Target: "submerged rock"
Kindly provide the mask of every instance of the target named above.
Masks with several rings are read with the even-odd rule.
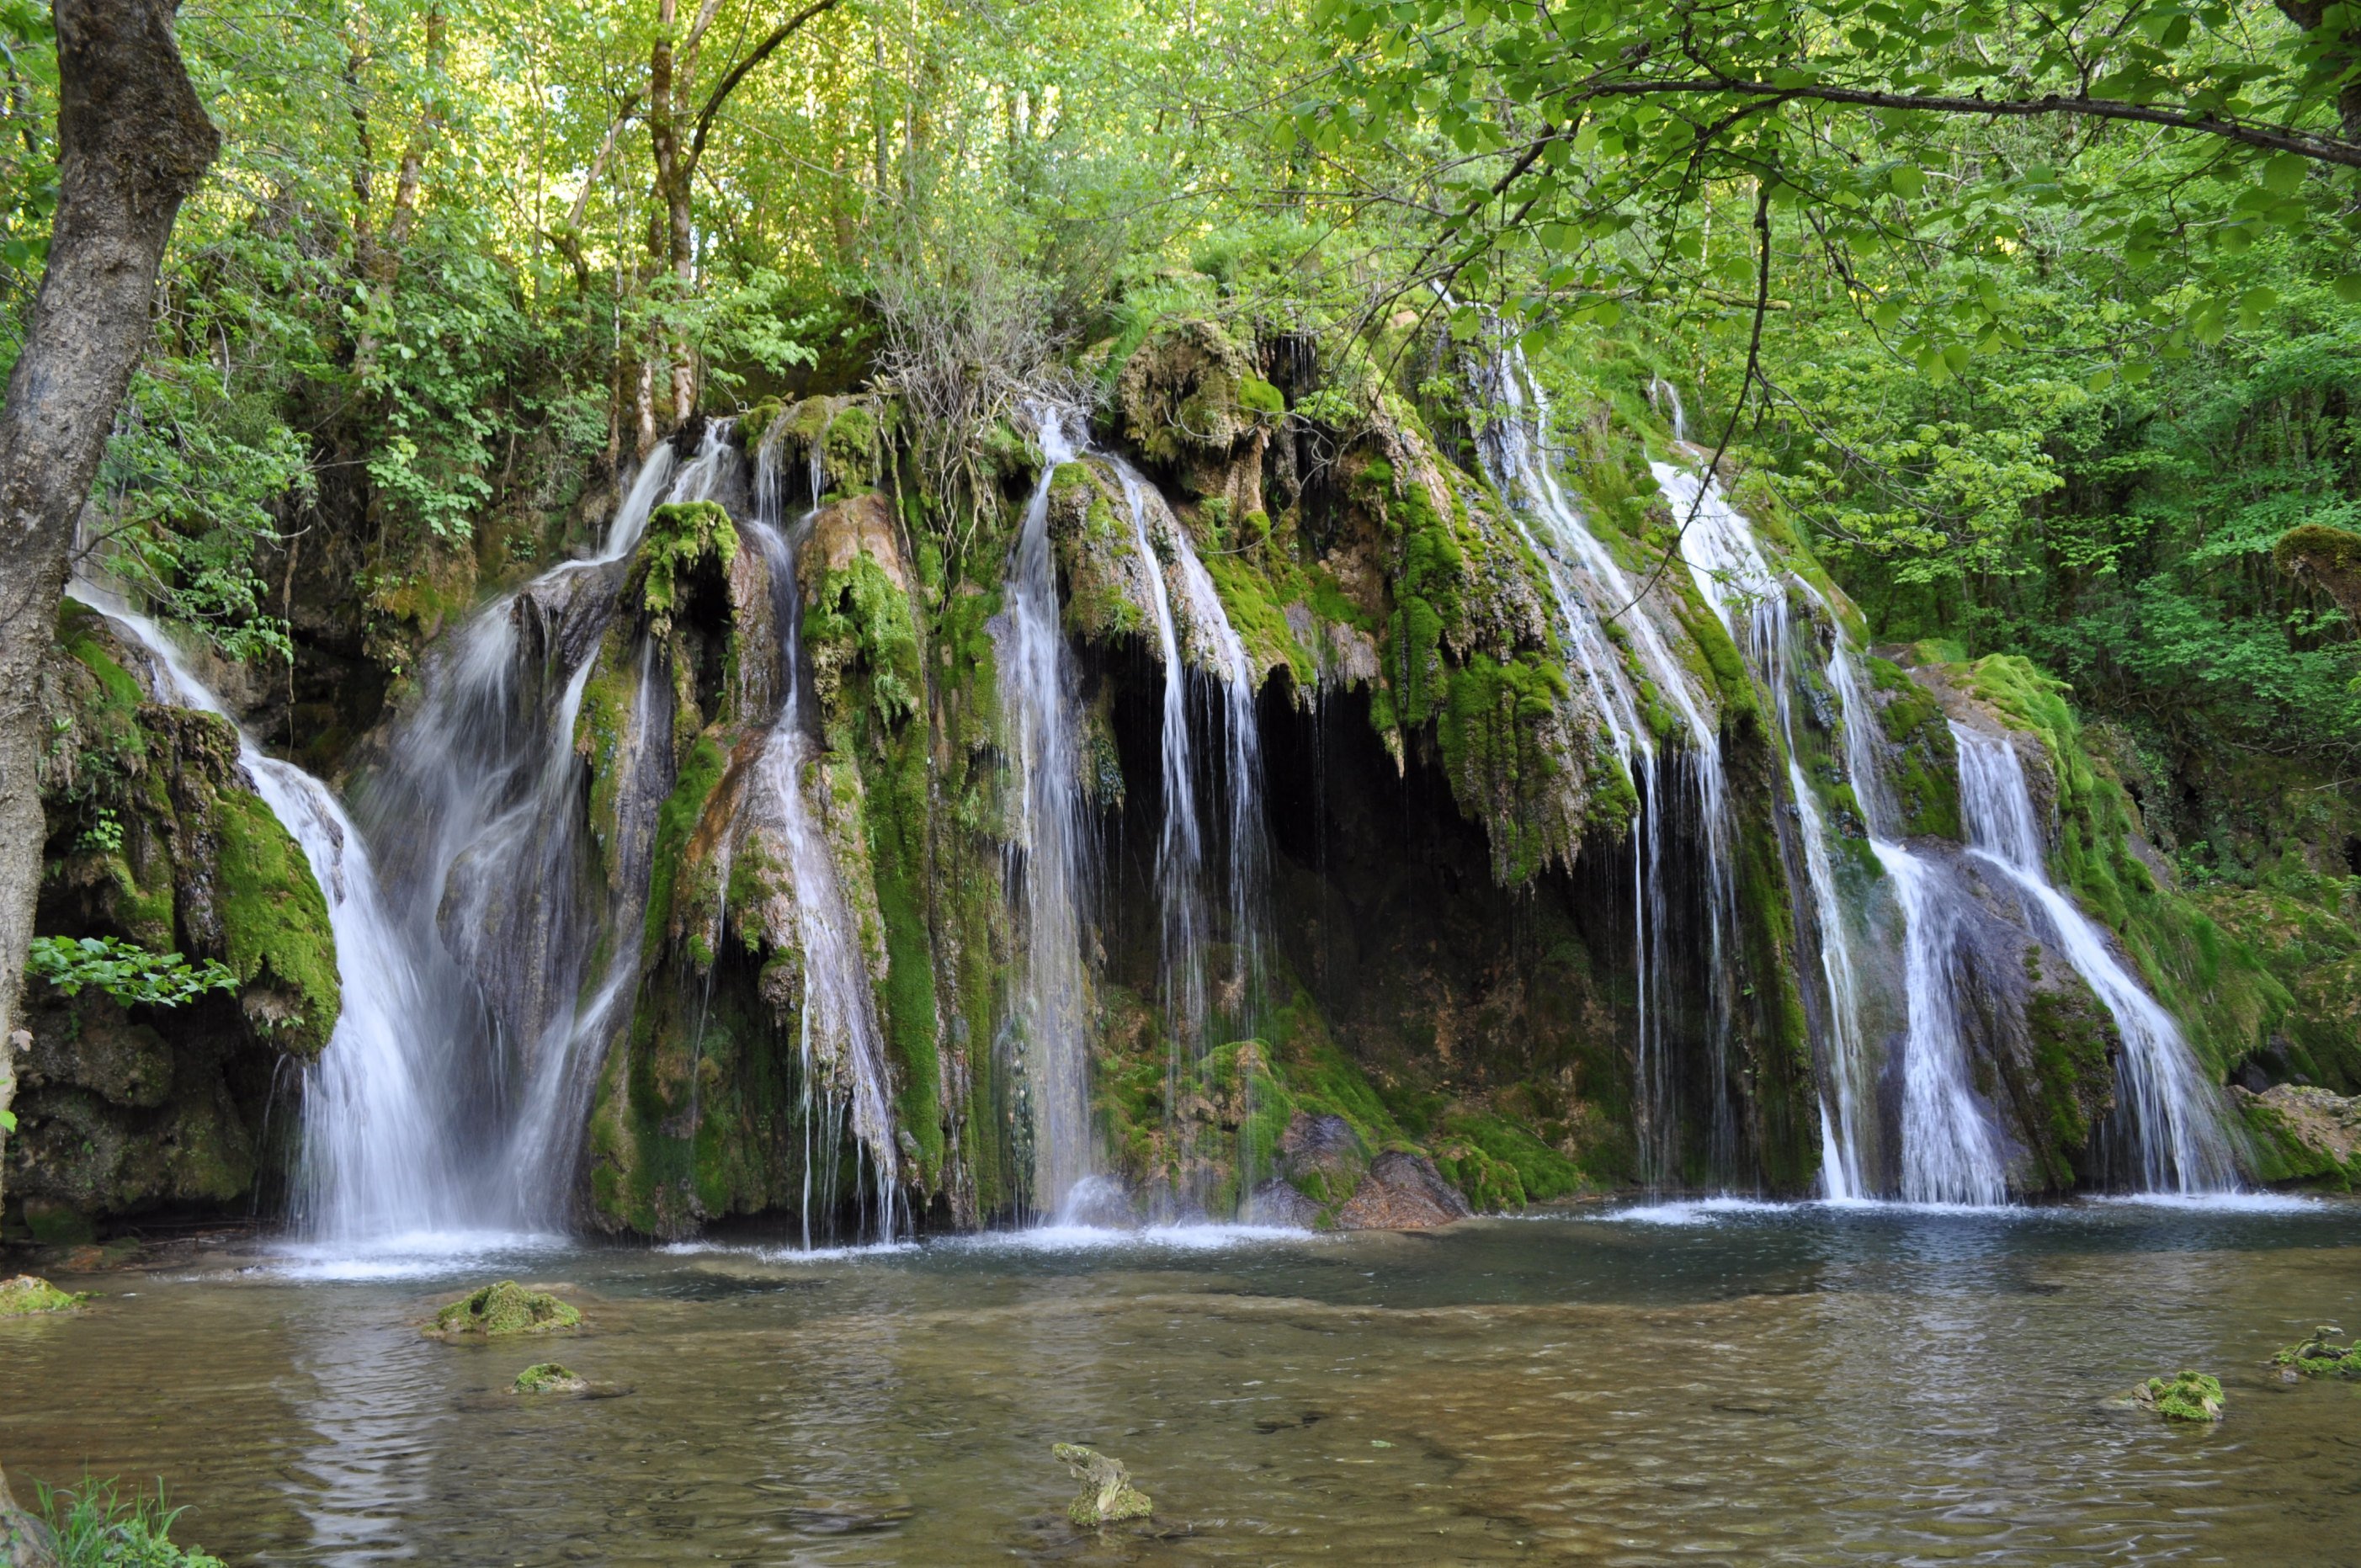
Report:
[[[1349,1230],[1432,1228],[1471,1217],[1472,1211],[1464,1197],[1444,1179],[1428,1158],[1395,1150],[1379,1156],[1371,1163],[1358,1188],[1336,1214],[1336,1228]]]
[[[0,1318],[27,1316],[73,1310],[87,1298],[82,1294],[59,1290],[43,1278],[29,1275],[21,1275],[0,1282]],[[0,1493],[0,1500],[5,1500],[5,1493]]]
[[[2272,1358],[2290,1380],[2308,1376],[2361,1377],[2361,1345],[2346,1342],[2344,1331],[2334,1325],[2319,1325],[2306,1341],[2280,1351]]]
[[[2194,1422],[2209,1422],[2220,1420],[2225,1398],[2219,1380],[2211,1376],[2184,1369],[2169,1380],[2160,1377],[2151,1378],[2134,1394],[2141,1407],[2171,1420]]]
[[[1148,1518],[1153,1511],[1150,1498],[1131,1486],[1126,1468],[1120,1461],[1082,1445],[1054,1443],[1052,1453],[1066,1464],[1082,1487],[1067,1509],[1070,1519],[1078,1526],[1087,1528],[1129,1519]]]
[[[546,1292],[529,1290],[512,1281],[502,1281],[482,1288],[440,1310],[427,1333],[445,1337],[481,1335],[488,1337],[548,1332],[573,1328],[580,1322],[580,1311]]]
[[[512,1392],[520,1394],[562,1393],[583,1393],[588,1390],[588,1383],[559,1363],[534,1364],[519,1374],[511,1385]]]

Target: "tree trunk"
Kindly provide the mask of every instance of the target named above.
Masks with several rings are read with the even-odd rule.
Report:
[[[0,412],[0,1040],[15,1029],[46,838],[36,773],[42,740],[35,691],[37,668],[51,640],[78,515],[88,497],[121,400],[149,333],[155,280],[181,204],[199,184],[219,142],[186,73],[174,33],[171,0],[54,0],[60,69],[59,198],[46,268]]]

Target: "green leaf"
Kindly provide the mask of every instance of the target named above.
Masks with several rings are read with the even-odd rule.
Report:
[[[2280,153],[2273,156],[2265,163],[2263,174],[2265,188],[2273,194],[2283,197],[2292,195],[2301,189],[2310,167],[2310,160],[2295,153]]]
[[[1926,181],[1924,171],[1913,165],[1899,165],[1889,171],[1888,181],[1895,193],[1905,199],[1914,199],[1923,192]]]

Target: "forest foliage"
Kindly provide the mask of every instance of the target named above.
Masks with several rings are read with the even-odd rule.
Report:
[[[912,401],[943,554],[957,557],[996,460],[984,435],[1028,386],[1090,389],[1162,320],[1202,314],[1317,344],[1322,378],[1293,392],[1296,415],[1340,425],[1389,383],[1447,435],[1473,420],[1455,342],[1510,323],[1563,398],[1609,404],[1660,431],[1668,383],[1728,480],[1790,513],[1883,639],[2026,653],[2065,678],[2164,777],[2198,751],[2346,772],[2361,752],[2353,630],[2331,599],[2273,567],[2270,545],[2296,524],[2353,525],[2361,510],[2354,391],[2361,310],[2351,131],[2361,99],[2343,6],[2108,0],[2051,12],[1978,0],[1685,0],[1664,6],[1510,0],[568,0],[524,9],[500,0],[191,0],[181,37],[225,151],[173,240],[150,349],[118,422],[83,547],[238,658],[290,658],[287,555],[313,531],[358,531],[380,603],[454,551],[543,547],[492,519],[552,509],[615,475],[686,416],[887,377]],[[21,0],[0,8],[8,89],[0,127],[0,355],[22,329],[54,199],[54,60],[43,10]]]

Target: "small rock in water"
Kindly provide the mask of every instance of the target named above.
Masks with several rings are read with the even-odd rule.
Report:
[[[588,1391],[588,1384],[569,1369],[557,1363],[542,1363],[530,1366],[517,1376],[512,1385],[512,1391],[521,1394],[553,1393],[580,1393]]]
[[[1338,1230],[1400,1230],[1432,1228],[1470,1217],[1472,1212],[1465,1198],[1439,1175],[1431,1160],[1395,1150],[1373,1159],[1361,1183],[1336,1215]]]
[[[2343,1330],[2335,1325],[2316,1326],[2311,1337],[2298,1344],[2285,1348],[2275,1355],[2274,1362],[2290,1380],[2308,1376],[2361,1377],[2361,1345],[2346,1342]]]
[[[581,1321],[578,1310],[545,1292],[531,1291],[512,1281],[502,1281],[482,1288],[438,1310],[434,1326],[424,1331],[431,1335],[456,1337],[478,1334],[489,1337],[544,1332],[572,1328]]]
[[[0,1282],[0,1318],[71,1311],[86,1299],[82,1294],[59,1290],[43,1278],[29,1275],[21,1275]]]
[[[1068,1508],[1069,1518],[1077,1526],[1088,1528],[1113,1522],[1150,1517],[1152,1508],[1149,1497],[1131,1486],[1126,1466],[1119,1461],[1084,1446],[1061,1443],[1053,1445],[1053,1455],[1067,1464],[1082,1487]]]
[[[1252,1190],[1241,1216],[1247,1224],[1302,1229],[1316,1229],[1323,1216],[1323,1206],[1285,1179],[1273,1178]]]
[[[2169,1380],[2161,1377],[2150,1378],[2133,1396],[2142,1407],[2171,1420],[2194,1422],[2208,1422],[2220,1420],[2225,1398],[2220,1382],[2213,1376],[2184,1369]]]

